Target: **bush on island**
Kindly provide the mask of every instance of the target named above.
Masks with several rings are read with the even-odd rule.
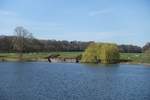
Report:
[[[98,55],[97,57],[98,53],[97,51],[100,51],[97,49],[100,49],[98,44],[94,43],[91,43],[87,48],[83,54],[81,60],[81,62],[92,63],[96,63],[97,61]]]
[[[83,63],[102,63],[107,64],[112,63],[116,63],[118,62],[120,57],[119,52],[119,50],[116,44],[104,43],[93,43],[89,45],[83,54],[81,61]]]
[[[119,50],[117,46],[118,45],[112,44],[103,44],[101,48],[101,56],[100,54],[101,63],[107,64],[112,63],[117,63],[119,61],[120,57]]]
[[[142,63],[150,63],[150,49],[146,50],[142,56]]]

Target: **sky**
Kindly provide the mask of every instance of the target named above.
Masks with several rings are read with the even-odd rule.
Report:
[[[150,0],[0,0],[0,35],[13,35],[15,27],[19,26],[23,26],[25,28],[33,34],[35,38],[45,39],[67,40],[71,41],[75,40],[80,41],[86,41],[107,42],[111,42],[119,44],[132,44],[142,46],[147,42],[150,42]]]

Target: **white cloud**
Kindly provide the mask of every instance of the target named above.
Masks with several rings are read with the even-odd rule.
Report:
[[[60,35],[56,37],[55,34],[53,38],[56,39],[61,39],[73,41],[72,40],[86,41],[90,41],[103,42],[107,42],[121,44],[132,44],[139,45],[139,46],[143,44],[145,42],[137,40],[135,38],[137,34],[136,33],[124,32],[115,31],[113,32],[76,32],[70,33],[60,34]],[[69,34],[71,35],[68,35]],[[65,37],[66,36],[68,37]]]
[[[115,38],[120,39],[120,37],[128,37],[133,35],[131,34],[126,34],[123,32],[63,32],[60,34],[50,34],[47,38],[51,37],[50,38],[62,40],[62,39],[65,40],[74,40],[87,41],[91,41],[89,40],[94,41],[109,41],[117,39]]]
[[[105,14],[111,13],[111,11],[107,9],[108,10],[104,9],[106,10],[101,10],[93,11],[89,12],[89,16],[93,16]]]
[[[1,10],[0,11],[0,35],[12,35],[15,27],[20,26],[22,26],[28,29],[31,32],[36,34],[34,35],[49,33],[54,33],[56,31],[62,32],[63,30],[63,26],[64,25],[53,22],[34,21],[28,20],[27,19],[22,17],[17,13],[11,11]]]

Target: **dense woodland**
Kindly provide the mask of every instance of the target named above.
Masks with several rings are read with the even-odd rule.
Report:
[[[67,41],[63,40],[65,41],[48,40],[41,40],[37,39],[33,38],[35,39],[25,39],[24,46],[25,44],[24,51],[25,52],[42,52],[59,51],[84,51],[89,44],[94,42],[92,41],[87,42],[75,41]],[[14,50],[14,46],[13,39],[16,37],[12,36],[0,36],[0,52],[16,52],[15,48]],[[118,45],[120,52],[125,53],[140,53],[149,49],[150,49],[150,43],[148,43],[143,47],[141,47],[133,45]]]

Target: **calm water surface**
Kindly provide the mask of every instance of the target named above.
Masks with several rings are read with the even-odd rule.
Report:
[[[150,100],[150,66],[138,65],[127,65],[123,64],[113,65],[95,65],[73,64],[69,63],[65,64],[59,63],[55,64],[45,63],[47,62],[18,63],[0,63],[0,100]]]

